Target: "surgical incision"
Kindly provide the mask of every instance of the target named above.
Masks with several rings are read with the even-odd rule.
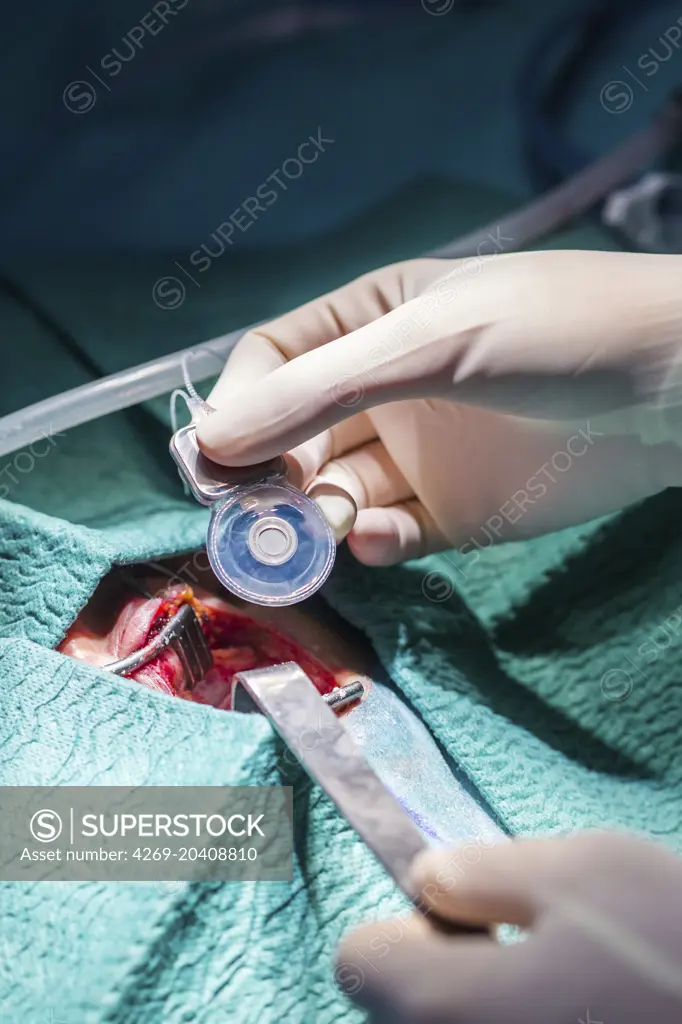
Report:
[[[232,680],[236,672],[292,661],[297,662],[323,694],[346,682],[367,667],[367,653],[358,651],[357,641],[351,644],[306,610],[284,609],[268,612],[233,600],[211,580],[212,593],[202,585],[174,584],[159,587],[159,579],[141,577],[135,589],[119,580],[108,580],[71,626],[58,649],[65,655],[99,666],[121,659],[146,646],[184,603],[192,604],[213,657],[213,665],[198,684],[189,687],[180,659],[174,650],[167,648],[153,660],[129,675],[137,682],[170,695],[223,709],[230,709]],[[147,596],[139,594],[140,583],[144,584]]]

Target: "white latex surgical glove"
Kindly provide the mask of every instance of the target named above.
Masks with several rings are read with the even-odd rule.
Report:
[[[346,535],[353,554],[365,564],[386,565],[455,545],[466,550],[546,532],[604,515],[682,482],[682,278],[681,257],[585,251],[551,251],[491,256],[452,261],[422,259],[393,265],[367,275],[244,336],[208,400],[218,409],[198,425],[199,444],[208,456],[223,465],[250,465],[286,452],[292,481],[316,497],[340,540]]]
[[[525,931],[525,941],[506,945],[476,934],[451,936],[431,927],[428,914],[419,917],[406,912],[390,921],[368,923],[344,938],[335,977],[348,994],[368,1012],[368,1024],[645,1024],[679,1024],[682,1016],[682,860],[664,847],[628,835],[588,833],[567,838],[519,839],[498,846],[431,849],[416,859],[411,872],[424,906],[443,919],[475,926],[517,925]]]

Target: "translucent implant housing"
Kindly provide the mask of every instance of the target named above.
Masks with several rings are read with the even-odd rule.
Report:
[[[213,507],[208,530],[207,551],[215,575],[228,590],[244,600],[261,605],[292,605],[305,599],[319,589],[328,577],[334,564],[336,547],[331,528],[313,500],[284,481],[259,483],[241,488]]]

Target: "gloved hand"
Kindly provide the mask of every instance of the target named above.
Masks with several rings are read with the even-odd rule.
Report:
[[[682,1019],[682,861],[661,847],[621,835],[585,835],[568,839],[520,840],[486,849],[430,850],[415,863],[414,876],[425,903],[443,917],[476,925],[515,924],[529,931],[524,941],[505,946],[485,937],[447,937],[433,929],[426,918],[407,914],[392,921],[367,925],[344,938],[335,977],[343,989],[368,1012],[371,1024],[611,1024],[678,1024]]]
[[[310,490],[327,515],[339,540],[346,534],[355,557],[368,564],[388,564],[454,545],[467,549],[546,532],[606,514],[682,481],[682,379],[682,296],[679,257],[556,250],[452,261],[424,259],[397,264],[367,275],[243,337],[209,399],[218,410],[198,424],[198,441],[207,455],[225,466],[255,463],[286,452],[293,482]],[[360,512],[356,512],[343,493],[351,494]]]

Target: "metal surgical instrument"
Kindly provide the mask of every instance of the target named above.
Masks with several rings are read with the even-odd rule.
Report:
[[[267,668],[242,671],[235,676],[232,693],[233,709],[250,713],[261,711],[267,716],[278,733],[314,781],[319,784],[359,836],[364,841],[407,897],[439,930],[455,933],[466,931],[489,935],[487,930],[438,919],[423,902],[411,879],[411,867],[416,857],[428,847],[423,835],[398,801],[383,783],[343,725],[343,719],[338,718],[320,695],[312,681],[294,662]]]

